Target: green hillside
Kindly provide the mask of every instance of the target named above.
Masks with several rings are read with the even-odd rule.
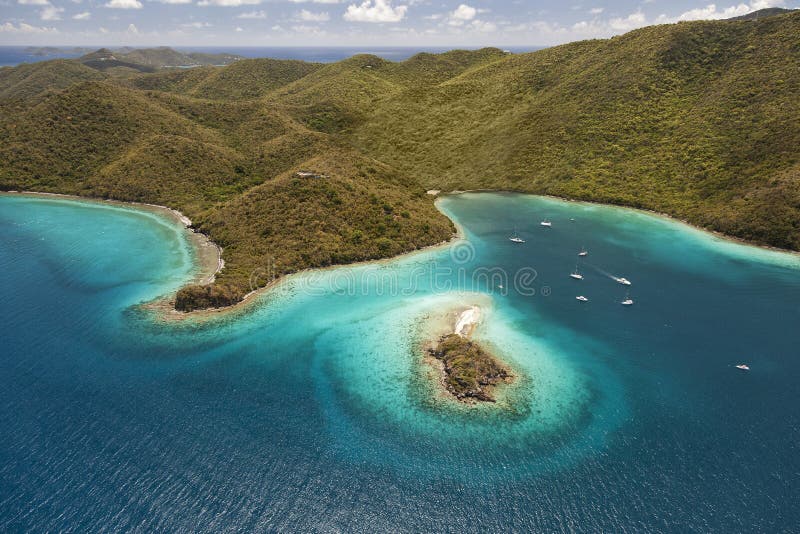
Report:
[[[508,57],[433,87],[408,91],[398,97],[377,103],[368,120],[353,128],[348,138],[361,150],[418,178],[426,187],[440,189],[491,188],[533,192],[654,209],[733,235],[786,248],[800,249],[800,194],[797,178],[800,168],[800,41],[800,15],[792,14],[751,22],[699,22],[647,28],[610,40],[575,43],[530,54]]]
[[[165,204],[183,210],[200,230],[224,247],[226,266],[213,288],[190,288],[179,292],[178,308],[192,309],[235,302],[254,285],[265,285],[271,277],[308,268],[390,256],[448,239],[454,228],[435,208],[425,189],[499,189],[539,193],[653,209],[705,227],[764,244],[800,250],[800,16],[795,12],[745,21],[696,22],[645,28],[608,40],[585,41],[515,56],[491,49],[418,55],[398,64],[365,54],[327,65],[265,59],[238,61],[229,66],[147,72],[93,69],[79,61],[57,61],[0,70],[0,189],[26,189]]]
[[[783,8],[765,8],[740,16],[732,18],[728,20],[756,20],[761,19],[767,17],[789,13],[794,10]]]
[[[6,67],[0,68],[0,100],[12,100],[29,98],[49,90],[64,89],[79,82],[105,79],[102,74],[91,68],[76,62],[65,60],[48,61],[22,65],[15,68]]]

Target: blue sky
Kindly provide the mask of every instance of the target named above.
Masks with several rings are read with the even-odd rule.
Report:
[[[532,46],[557,44],[586,38],[607,37],[647,25],[685,20],[726,18],[766,7],[796,7],[796,2],[784,0],[720,0],[716,2],[688,0],[568,0],[558,3],[533,0],[472,0],[454,1],[432,0],[0,0],[0,44],[77,45],[268,46],[384,45],[389,46]]]

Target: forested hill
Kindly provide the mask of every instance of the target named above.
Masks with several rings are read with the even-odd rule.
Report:
[[[279,275],[300,269],[389,256],[447,239],[453,227],[435,208],[427,189],[491,188],[549,194],[654,209],[730,235],[785,248],[800,248],[800,12],[750,20],[698,22],[644,28],[613,39],[579,42],[516,56],[493,49],[417,55],[399,64],[366,54],[328,65],[266,59],[239,60],[229,66],[168,69],[95,68],[94,62],[58,60],[0,70],[0,189],[37,190],[165,204],[184,211],[202,231],[224,247],[225,268],[214,288],[183,291],[179,307],[190,308],[233,302],[253,286],[268,282],[262,270]]]

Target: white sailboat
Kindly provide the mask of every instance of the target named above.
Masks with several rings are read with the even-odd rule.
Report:
[[[579,257],[584,257],[588,256],[588,251],[584,248],[586,247],[582,247],[581,251],[578,254]]]
[[[612,276],[613,279],[620,284],[629,286],[633,284],[630,281],[623,277],[614,277]]]
[[[626,294],[625,300],[624,300],[620,303],[624,306],[631,306],[635,303],[634,302],[630,297],[629,294]]]
[[[582,295],[580,295],[576,297],[576,300],[583,302],[588,302],[589,300],[588,298]]]
[[[570,274],[570,277],[577,280],[582,280],[584,279],[583,275],[579,273],[577,264],[574,272]]]
[[[552,222],[550,222],[546,217],[540,224],[541,226],[546,227],[552,227]]]
[[[524,242],[526,241],[519,237],[518,233],[517,233],[516,229],[511,237],[509,237],[509,241],[510,241],[514,243],[521,244],[526,243]]]
[[[735,366],[738,369],[748,371],[750,370],[750,367],[746,364],[739,364]]]

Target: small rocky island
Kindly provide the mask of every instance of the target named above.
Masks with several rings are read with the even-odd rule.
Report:
[[[472,307],[461,314],[456,324],[454,332],[443,335],[437,341],[427,348],[427,354],[438,362],[441,369],[441,383],[454,397],[463,402],[496,402],[491,390],[497,385],[510,382],[514,377],[505,366],[470,337],[480,315],[478,307]]]
[[[434,348],[428,349],[431,355],[442,362],[445,376],[443,382],[448,391],[460,400],[467,400],[471,399],[487,402],[496,402],[490,390],[498,384],[507,382],[513,377],[499,362],[476,343],[454,333],[442,337]]]

